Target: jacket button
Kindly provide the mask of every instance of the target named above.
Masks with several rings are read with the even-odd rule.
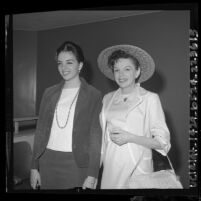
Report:
[[[73,145],[74,150],[76,147],[76,145]]]

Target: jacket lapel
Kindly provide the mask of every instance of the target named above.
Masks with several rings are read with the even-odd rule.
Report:
[[[76,104],[74,116],[74,124],[75,124],[79,111],[81,111],[82,108],[86,106],[85,105],[84,103],[86,103],[88,95],[87,97],[87,85],[86,81],[82,78],[81,79],[81,83],[80,90]],[[64,82],[62,81],[59,85],[57,89],[55,90],[51,96],[51,101],[50,114],[51,118],[49,119],[53,120],[55,110],[57,102],[59,98],[62,91],[62,89]]]
[[[47,144],[48,142],[49,137],[51,129],[54,116],[54,114],[57,102],[61,93],[64,82],[65,81],[61,81],[52,92],[48,95],[47,99],[47,101],[49,97],[49,102],[45,103],[48,105],[46,105],[49,111],[48,112],[47,118],[46,121],[47,125],[46,123],[46,132],[45,130],[46,135],[44,135],[45,138],[44,143]]]
[[[135,97],[131,100],[133,101],[131,106],[129,110],[130,111],[136,108],[143,100],[144,99],[140,96],[136,96],[138,97]]]
[[[88,94],[87,85],[86,81],[82,78],[81,79],[81,83],[80,90],[77,101],[75,109],[74,118],[73,124],[75,125],[77,122],[78,113],[85,107],[85,103],[87,102]]]
[[[64,81],[63,81],[59,83],[59,84],[54,91],[53,90],[49,96],[50,104],[48,108],[49,108],[49,115],[47,115],[47,129],[49,129],[47,133],[46,140],[47,142],[48,138],[49,134],[50,136],[50,131],[52,124],[54,116],[54,112],[55,112],[56,105],[61,94],[64,83]],[[87,97],[88,92],[87,88],[87,84],[85,80],[81,78],[81,86],[76,105],[75,109],[74,120],[74,125],[77,124],[76,122],[78,115],[79,111],[84,107],[85,107],[85,102],[86,104],[88,95]]]
[[[60,82],[58,86],[52,93],[53,94],[50,94],[51,105],[50,108],[50,113],[53,120],[54,113],[56,106],[56,105],[61,94],[64,83],[64,81],[63,81],[61,82]]]
[[[138,106],[142,103],[144,99],[144,95],[147,94],[147,91],[139,86],[138,87],[136,92],[136,96],[132,98],[132,104],[129,110],[128,111],[126,116]]]

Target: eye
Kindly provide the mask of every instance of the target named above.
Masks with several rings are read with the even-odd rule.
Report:
[[[126,71],[130,71],[130,68],[126,68]]]
[[[73,64],[73,62],[67,62],[68,66],[69,65]]]
[[[119,70],[118,69],[114,69],[114,72],[118,72]]]

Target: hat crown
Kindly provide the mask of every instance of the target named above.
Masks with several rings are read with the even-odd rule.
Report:
[[[101,72],[107,77],[112,80],[114,80],[114,76],[112,71],[110,67],[109,69],[108,62],[108,58],[114,51],[118,50],[122,50],[132,55],[139,61],[141,72],[138,82],[140,83],[145,81],[149,79],[153,74],[155,70],[155,64],[153,58],[144,50],[136,46],[123,44],[124,45],[117,45],[109,47],[101,51],[101,52],[98,57],[97,62],[98,62],[98,66]]]

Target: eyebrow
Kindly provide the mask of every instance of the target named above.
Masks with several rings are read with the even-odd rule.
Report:
[[[75,61],[72,59],[66,59],[68,60],[64,60],[67,61]],[[61,62],[63,61],[57,60],[57,62]]]
[[[124,68],[128,68],[126,67],[132,68],[132,66],[128,65],[123,67]],[[114,69],[119,69],[116,67],[114,67]]]

